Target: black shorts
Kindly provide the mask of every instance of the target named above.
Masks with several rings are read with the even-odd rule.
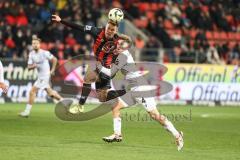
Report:
[[[101,73],[97,72],[99,76],[99,78],[97,82],[95,84],[96,89],[110,89],[111,87],[110,81],[111,81],[110,77],[107,77],[105,76]]]

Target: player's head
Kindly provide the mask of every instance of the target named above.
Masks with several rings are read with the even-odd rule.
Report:
[[[36,36],[32,36],[32,46],[34,50],[39,50],[40,49],[40,45],[41,39]]]
[[[113,22],[114,21],[109,20],[105,28],[105,37],[108,39],[110,39],[114,37],[114,33],[115,35],[118,31],[118,24]]]

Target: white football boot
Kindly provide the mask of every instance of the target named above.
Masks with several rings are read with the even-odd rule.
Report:
[[[69,109],[69,112],[72,114],[78,114],[84,111],[84,106],[79,104],[72,104]]]
[[[102,139],[103,141],[108,142],[121,142],[123,138],[122,135],[114,134],[111,135],[106,137],[103,137]]]
[[[20,117],[28,118],[30,114],[30,112],[24,111],[20,113],[19,114]]]
[[[184,146],[183,133],[181,130],[179,133],[179,136],[177,137],[176,138],[177,150],[180,151],[183,147]]]

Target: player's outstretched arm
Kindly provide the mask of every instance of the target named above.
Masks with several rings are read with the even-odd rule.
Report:
[[[55,57],[54,56],[51,60],[52,64],[52,67],[50,73],[52,75],[56,74],[55,73],[56,68],[57,64],[57,58]]]
[[[35,64],[28,64],[28,69],[31,70],[36,68],[38,66]]]

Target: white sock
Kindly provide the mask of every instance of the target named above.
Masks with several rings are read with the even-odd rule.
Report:
[[[119,117],[115,118],[113,118],[113,123],[114,133],[118,135],[121,135],[121,118]]]
[[[167,131],[171,132],[174,137],[178,137],[179,135],[179,133],[171,122],[167,119],[166,118],[164,127]]]
[[[27,104],[25,110],[25,112],[30,113],[32,106],[33,105]]]

